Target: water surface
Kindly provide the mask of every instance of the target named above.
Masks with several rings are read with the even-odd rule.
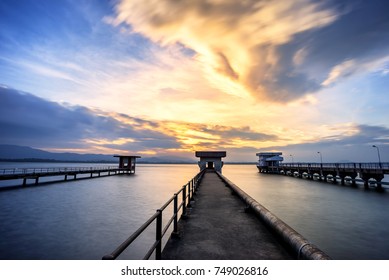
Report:
[[[0,259],[100,259],[103,255],[111,252],[140,226],[180,188],[199,171],[197,165],[138,165],[136,174],[63,182],[12,190],[0,191]],[[377,192],[373,189],[365,190],[363,186],[355,187],[311,181],[278,175],[260,174],[254,165],[224,165],[223,174],[334,259],[389,259],[389,189],[382,193]],[[139,259],[144,256],[153,240],[155,234],[153,225],[146,233],[123,254],[123,258],[132,259]],[[171,210],[167,210],[166,216],[170,215]]]

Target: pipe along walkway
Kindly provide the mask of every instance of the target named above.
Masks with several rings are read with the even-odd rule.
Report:
[[[256,214],[254,210],[247,211],[248,201],[244,202],[236,191],[225,181],[215,171],[207,171],[204,176],[195,196],[187,218],[179,220],[179,237],[170,237],[162,253],[162,259],[173,260],[179,259],[184,260],[237,260],[264,259],[268,260],[293,259],[298,258],[293,250],[287,249],[277,236]],[[301,247],[310,247],[309,243],[304,239]],[[330,259],[323,253],[319,259]],[[302,248],[299,248],[299,256]]]

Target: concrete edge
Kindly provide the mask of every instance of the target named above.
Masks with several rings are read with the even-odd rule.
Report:
[[[260,219],[276,233],[280,238],[284,242],[296,253],[298,259],[317,260],[331,260],[331,258],[317,247],[309,242],[309,241],[280,219],[263,206],[228,179],[219,172],[216,172],[220,179],[240,197]]]

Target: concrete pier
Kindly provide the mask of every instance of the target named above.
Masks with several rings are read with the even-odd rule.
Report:
[[[245,260],[256,259],[254,260],[265,259],[269,260],[290,259],[295,258],[280,242],[270,230],[250,211],[245,210],[246,206],[238,196],[234,195],[231,190],[219,177],[216,172],[211,170],[205,173],[200,186],[194,197],[195,201],[191,203],[192,208],[189,208],[189,214],[187,219],[181,219],[179,223],[179,237],[172,237],[166,245],[162,253],[162,259],[175,259],[190,260],[197,259],[201,260],[214,259],[221,259],[225,260],[238,259]]]
[[[281,152],[263,152],[255,154],[260,157],[257,166],[260,173],[265,173],[282,174],[301,178],[305,177],[309,179],[317,178],[318,181],[328,181],[329,178],[332,183],[336,184],[339,178],[342,185],[345,185],[345,181],[351,181],[354,187],[356,184],[356,177],[359,176],[364,183],[365,188],[368,188],[370,180],[374,180],[377,190],[382,191],[382,181],[387,173],[389,174],[389,162],[367,163],[299,163],[281,163],[283,160]]]
[[[22,187],[27,186],[28,180],[34,180],[36,186],[37,184],[38,186],[40,177],[54,177],[52,181],[47,180],[45,183],[64,181],[68,181],[68,176],[72,176],[74,180],[91,178],[123,174],[134,174],[136,166],[136,159],[141,157],[140,156],[114,155],[119,158],[119,167],[110,166],[78,167],[58,167],[36,168],[8,168],[0,169],[0,181],[11,180],[22,180]],[[1,187],[0,190],[4,190],[10,188],[21,187],[16,185],[15,186]],[[59,179],[56,177],[63,177],[63,179]],[[87,173],[90,177],[86,177]],[[97,177],[93,175],[97,173]],[[82,175],[79,177],[76,175]]]

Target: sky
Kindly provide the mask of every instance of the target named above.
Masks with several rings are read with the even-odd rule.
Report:
[[[172,156],[193,159],[195,150],[227,150],[227,161],[257,161],[257,152],[282,151],[286,162],[319,162],[321,154],[323,162],[353,161],[358,162],[378,162],[378,151],[382,161],[389,161],[389,2],[374,0],[325,1],[309,0],[244,0],[198,0],[194,1],[160,0],[117,0],[113,1],[81,0],[36,1],[32,0],[1,0],[0,5],[0,144],[12,144],[32,147],[54,152],[67,152],[139,155],[143,157],[156,156]]]

